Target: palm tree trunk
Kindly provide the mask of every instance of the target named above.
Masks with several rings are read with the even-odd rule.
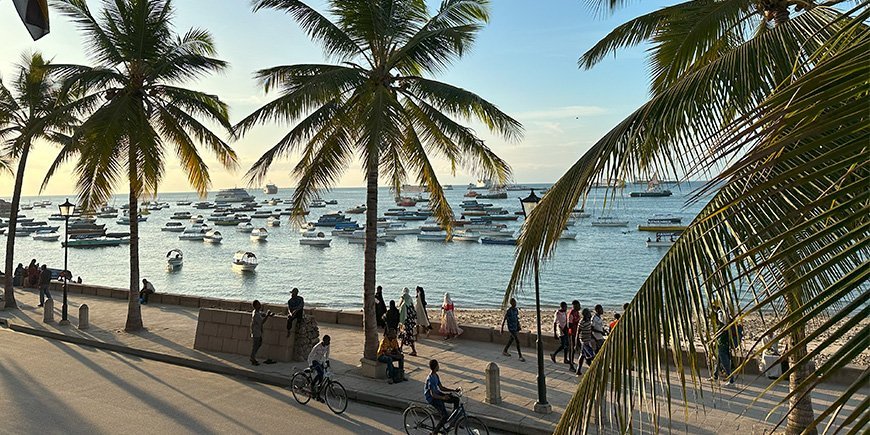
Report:
[[[128,313],[125,327],[125,331],[130,332],[141,330],[143,326],[139,301],[139,268],[138,245],[138,198],[139,184],[136,164],[137,160],[134,146],[130,143],[129,150],[130,180],[129,207],[130,249],[130,289],[128,301]]]
[[[800,390],[799,385],[811,375],[812,369],[808,363],[797,363],[808,353],[805,345],[795,346],[806,337],[805,326],[801,325],[792,331],[789,337],[790,341],[789,347],[795,351],[789,357],[789,366],[795,368],[789,377],[789,391],[798,393],[790,398],[789,404],[791,410],[787,418],[786,435],[793,435],[803,434],[814,435],[818,433],[815,427],[809,428],[814,420],[814,414],[810,390],[805,387]],[[794,294],[787,297],[789,308],[801,306]]]
[[[364,262],[364,331],[365,335],[364,348],[364,358],[370,360],[377,360],[378,339],[377,326],[375,315],[376,260],[377,251],[378,181],[377,153],[375,151],[367,164],[367,185],[366,218]]]
[[[5,265],[4,300],[4,307],[8,309],[18,309],[15,297],[13,283],[14,254],[15,236],[17,225],[18,214],[25,170],[30,146],[30,142],[24,144],[23,150],[18,163],[13,193],[11,201],[11,206],[7,232],[7,239]]]

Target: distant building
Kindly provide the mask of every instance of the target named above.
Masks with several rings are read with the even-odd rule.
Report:
[[[3,199],[0,199],[0,216],[7,218],[11,215],[11,209],[12,211],[11,203]]]

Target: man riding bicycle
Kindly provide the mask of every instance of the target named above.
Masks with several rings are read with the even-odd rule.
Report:
[[[437,435],[446,423],[449,416],[445,403],[447,402],[452,403],[454,411],[459,404],[459,397],[444,392],[458,392],[460,389],[450,389],[443,386],[438,375],[439,368],[439,364],[437,360],[433,359],[428,363],[431,371],[426,380],[424,391],[424,396],[427,402],[439,410],[440,418],[432,433]]]
[[[330,340],[331,340],[329,335],[324,335],[321,342],[320,342],[313,347],[308,357],[308,363],[310,367],[315,374],[315,376],[312,380],[312,391],[319,400],[319,394],[318,392],[319,386],[323,379],[325,368],[329,366]]]

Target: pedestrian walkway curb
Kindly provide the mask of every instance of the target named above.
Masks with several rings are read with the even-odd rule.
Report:
[[[6,319],[0,319],[0,326],[4,325],[13,331],[26,334],[130,355],[151,360],[218,374],[237,377],[260,383],[284,388],[289,385],[290,378],[262,373],[249,370],[156,352],[140,349],[38,329],[16,324]],[[491,429],[512,433],[537,435],[542,434],[552,434],[554,428],[543,425],[537,422],[527,422],[525,417],[518,422],[506,420],[484,415],[474,415],[482,420]],[[409,405],[409,401],[362,391],[347,389],[348,398],[354,401],[402,411]]]

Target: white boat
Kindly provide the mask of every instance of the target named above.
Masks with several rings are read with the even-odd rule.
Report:
[[[473,231],[466,230],[462,231],[457,231],[452,238],[456,241],[474,242],[478,242],[480,238],[480,233]]]
[[[183,252],[179,249],[173,249],[166,254],[167,265],[167,269],[171,270],[179,268],[183,265]]]
[[[308,222],[306,223],[300,227],[300,233],[305,233],[309,231],[315,231],[317,228],[314,222]]]
[[[592,226],[601,227],[624,227],[628,226],[629,221],[620,219],[616,217],[610,216],[598,216],[591,224]]]
[[[243,271],[254,271],[259,263],[255,254],[251,252],[241,251],[237,251],[234,255],[232,261],[232,266],[234,270]]]
[[[45,230],[41,230],[31,234],[32,240],[45,241],[57,241],[61,235],[55,231]]]
[[[407,227],[403,225],[398,225],[394,224],[384,229],[384,230],[387,235],[391,235],[395,236],[402,235],[416,235],[420,234],[421,230],[419,227]]]
[[[313,246],[325,247],[330,245],[332,239],[328,237],[321,231],[315,231],[307,231],[302,234],[302,238],[298,241],[300,245]]]
[[[566,228],[561,234],[559,238],[560,239],[569,240],[575,240],[577,236],[577,234],[578,233],[569,231]]]
[[[246,233],[250,233],[254,230],[254,226],[249,222],[240,222],[236,227],[239,232]]]
[[[207,243],[221,243],[222,239],[222,235],[219,231],[215,230],[207,231],[203,237],[203,241]]]
[[[272,216],[272,212],[268,210],[259,210],[255,212],[254,212],[251,217],[257,219],[264,219],[269,218]]]
[[[364,204],[362,204],[351,208],[345,211],[345,213],[352,214],[360,214],[365,213],[365,212],[367,208]]]
[[[191,213],[186,211],[183,211],[179,212],[175,212],[171,217],[170,215],[170,219],[175,220],[189,220],[191,217]]]
[[[189,206],[193,203],[190,201],[178,201],[177,200],[176,205],[181,206]]]
[[[224,203],[234,203],[254,201],[256,199],[243,189],[239,188],[233,188],[231,189],[223,189],[218,192],[215,197],[215,202]]]
[[[481,237],[498,238],[508,238],[513,237],[513,231],[509,231],[503,228],[498,228],[496,229],[492,229],[480,230],[479,233]]]
[[[438,233],[433,233],[422,233],[417,236],[417,241],[431,241],[446,242],[447,240],[447,234],[442,232]]]
[[[196,224],[200,224],[204,223],[205,219],[202,215],[194,215],[189,218],[189,222]]]
[[[352,244],[364,244],[366,237],[365,230],[355,230],[348,238],[348,242]],[[389,235],[384,232],[380,231],[377,234],[377,244],[384,244],[389,241],[392,242],[396,240],[396,235]]]
[[[161,231],[170,232],[182,232],[185,230],[185,226],[182,223],[178,222],[167,222],[161,229]]]
[[[194,226],[185,230],[178,236],[179,240],[183,240],[202,241],[207,231],[202,227],[198,227]]]
[[[281,221],[280,218],[279,218],[272,216],[266,220],[266,225],[269,226],[275,227],[280,226]]]
[[[327,206],[326,202],[321,199],[315,199],[310,202],[309,207],[310,208],[323,208]]]
[[[117,224],[122,225],[130,225],[130,220],[128,215],[124,215],[119,217],[116,221]],[[138,222],[143,222],[147,221],[147,216],[141,215],[139,216],[138,217]]]
[[[266,241],[268,237],[268,231],[264,228],[256,228],[251,231],[250,236],[250,240],[258,242]]]

